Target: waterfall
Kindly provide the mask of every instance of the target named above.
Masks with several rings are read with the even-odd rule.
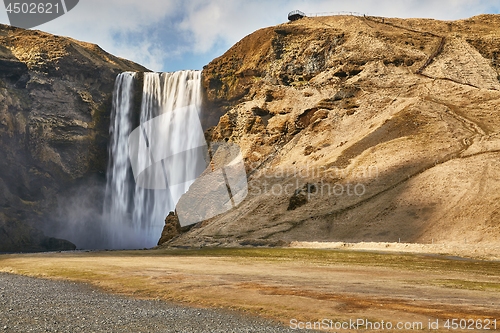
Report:
[[[110,130],[109,162],[107,172],[107,182],[104,206],[102,231],[108,242],[103,247],[117,249],[152,247],[156,245],[162,230],[165,218],[196,178],[205,170],[207,163],[206,144],[199,118],[201,103],[201,71],[181,71],[173,73],[145,73],[139,122],[134,114],[134,105],[139,104],[133,99],[138,97],[134,90],[137,82],[137,74],[127,72],[118,75],[115,84]]]

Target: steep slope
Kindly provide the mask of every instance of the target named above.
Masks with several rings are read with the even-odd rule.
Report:
[[[91,185],[101,183],[106,169],[107,149],[112,90],[117,73],[128,70],[135,71],[148,71],[144,67],[108,54],[96,45],[86,43],[37,31],[27,30],[0,25],[0,156],[0,247],[0,251],[35,251],[73,248],[71,243],[45,237],[40,230],[47,229],[50,223],[56,221],[64,223],[64,218],[82,212],[60,212],[61,200],[74,200],[80,203],[92,197],[88,205],[97,209],[103,195]]]
[[[482,15],[471,19],[449,22],[421,19],[392,19],[372,17],[337,16],[308,18],[260,30],[248,36],[204,68],[204,81],[209,103],[225,112],[218,125],[208,132],[212,141],[229,141],[239,144],[244,155],[249,177],[249,196],[236,209],[204,222],[167,244],[172,245],[207,245],[276,244],[281,241],[303,240],[342,241],[466,242],[497,242],[500,238],[500,113],[500,86],[498,78],[500,39],[500,15]]]

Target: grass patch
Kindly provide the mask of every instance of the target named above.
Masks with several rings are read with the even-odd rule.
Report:
[[[405,270],[462,272],[483,274],[489,276],[500,275],[500,262],[468,259],[459,260],[440,255],[434,255],[399,253],[381,253],[365,251],[320,249],[263,248],[203,248],[199,249],[169,249],[147,250],[76,252],[63,253],[6,255],[0,256],[0,268],[3,261],[15,258],[55,258],[77,260],[81,258],[115,258],[138,257],[211,257],[233,259],[246,259],[269,261],[279,261],[304,262],[322,265],[353,265],[394,268]]]
[[[456,289],[458,289],[488,291],[500,292],[500,283],[489,282],[479,281],[475,281],[456,279],[444,279],[440,280],[434,280],[429,282],[429,284],[437,285],[437,286]]]
[[[137,255],[141,256],[145,254],[157,256],[197,256],[220,257],[261,259],[273,261],[302,261],[320,264],[339,264],[397,268],[408,270],[418,270],[431,271],[440,270],[456,272],[475,272],[490,275],[500,275],[500,262],[473,260],[461,260],[451,259],[445,256],[437,255],[382,253],[363,251],[344,250],[310,249],[270,248],[204,248],[200,249],[168,249],[160,250],[123,252],[123,254]]]
[[[440,255],[411,254],[407,253],[383,253],[349,250],[309,249],[275,248],[203,248],[201,249],[169,249],[147,250],[117,251],[75,252],[66,253],[7,255],[0,256],[0,271],[7,271],[1,266],[17,266],[16,273],[22,274],[33,273],[42,273],[49,276],[63,276],[70,279],[87,278],[93,280],[106,277],[102,276],[94,276],[96,271],[92,269],[92,258],[98,259],[142,259],[166,260],[173,258],[191,257],[196,258],[219,258],[230,261],[239,262],[266,262],[275,263],[286,262],[323,267],[336,266],[344,266],[377,267],[404,271],[461,273],[474,274],[487,277],[500,276],[500,262],[475,260],[471,259],[459,260]],[[74,267],[66,265],[64,272],[58,267],[44,267],[42,262],[49,258],[63,262],[69,261],[75,263]],[[111,272],[100,272],[111,276],[114,269],[122,270],[119,261],[112,264],[107,260]],[[29,260],[38,257],[40,261],[36,265],[28,264],[15,265],[20,260],[25,259]],[[88,267],[81,266],[81,260],[88,261]]]

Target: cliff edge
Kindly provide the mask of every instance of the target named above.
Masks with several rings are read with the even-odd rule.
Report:
[[[60,201],[70,197],[77,198],[82,188],[92,190],[92,184],[102,184],[105,177],[109,131],[109,120],[114,82],[117,74],[124,71],[148,71],[144,67],[109,54],[95,45],[34,30],[25,30],[0,24],[0,151],[0,252],[58,250],[75,249],[74,245],[69,242],[45,236],[42,231],[54,226],[55,221],[63,223]],[[91,194],[97,210],[103,194],[97,191]],[[81,195],[81,201],[89,195]]]

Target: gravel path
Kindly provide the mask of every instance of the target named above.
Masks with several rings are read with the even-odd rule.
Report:
[[[278,332],[297,332],[259,318],[243,316],[232,312],[189,308],[158,301],[142,301],[103,293],[83,284],[45,280],[7,274],[0,274],[0,332],[62,332],[66,333],[116,332],[136,333],[145,332]]]

